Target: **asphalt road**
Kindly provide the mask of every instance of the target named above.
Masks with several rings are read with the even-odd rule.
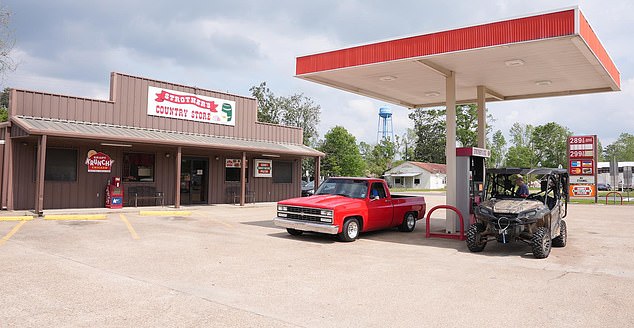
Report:
[[[105,220],[64,220],[0,221],[0,327],[38,327],[49,326],[82,327],[193,327],[413,327],[436,326],[452,327],[475,326],[533,327],[538,326],[575,327],[634,327],[634,212],[632,207],[596,205],[572,205],[568,220],[568,247],[553,250],[548,259],[534,260],[527,246],[489,244],[483,253],[469,253],[463,242],[424,238],[424,221],[420,221],[414,233],[403,233],[393,230],[366,234],[354,243],[340,243],[330,237],[312,234],[294,238],[272,225],[275,204],[256,204],[241,208],[230,205],[184,208],[188,213],[141,215],[138,211],[108,214]],[[428,202],[432,205],[444,202],[443,195],[427,194]],[[443,226],[441,211],[431,223],[435,229]]]

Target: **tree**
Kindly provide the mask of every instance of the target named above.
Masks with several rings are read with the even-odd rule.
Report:
[[[261,82],[259,86],[254,86],[249,89],[252,94],[252,96],[256,98],[258,104],[257,117],[259,122],[278,124],[280,124],[282,115],[281,112],[281,108],[279,101],[266,85],[266,82]]]
[[[8,120],[8,115],[9,97],[10,89],[6,87],[0,95],[0,122],[4,122]]]
[[[368,156],[366,156],[366,165],[370,175],[376,177],[380,177],[387,171],[392,168],[397,150],[396,148],[396,144],[389,139],[382,139],[377,145],[373,146]]]
[[[365,164],[357,146],[355,137],[351,134],[342,126],[336,126],[327,132],[322,143],[318,148],[326,155],[322,164],[322,171],[325,176],[362,176],[365,171]]]
[[[535,155],[537,165],[543,167],[549,167],[556,168],[560,166],[567,168],[567,143],[568,137],[572,135],[572,133],[569,129],[554,122],[549,122],[549,123],[535,127],[532,133],[532,143]]]
[[[397,153],[402,161],[408,161],[414,158],[414,152],[415,146],[417,142],[417,136],[415,130],[408,128],[406,133],[401,136],[396,136],[395,140],[395,144]]]
[[[534,150],[533,149],[532,138],[534,127],[529,124],[523,125],[519,123],[514,123],[510,130],[510,133],[512,145],[506,153],[505,165],[512,167],[534,167],[537,161]]]
[[[493,135],[492,140],[490,143],[489,147],[491,151],[491,156],[487,163],[489,167],[503,167],[504,165],[506,153],[506,140],[504,136],[500,130],[497,130]]]
[[[605,160],[610,160],[615,157],[617,161],[634,161],[634,135],[627,133],[622,133],[616,141],[608,145],[603,151]]]
[[[441,163],[445,163],[446,113],[446,109],[425,109],[417,108],[408,115],[415,123],[415,132],[417,140],[414,150],[414,159],[426,162]],[[472,147],[477,146],[477,106],[472,105],[460,105],[456,106],[456,140],[464,147]],[[488,114],[487,119],[490,123],[494,119]],[[491,129],[491,124],[487,124],[487,134]]]

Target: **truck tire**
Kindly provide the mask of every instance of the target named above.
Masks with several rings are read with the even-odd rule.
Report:
[[[533,234],[531,241],[531,245],[534,257],[540,259],[547,258],[549,255],[551,250],[552,242],[549,230],[545,227],[539,227]]]
[[[466,243],[468,248],[471,252],[482,252],[486,246],[487,242],[481,240],[481,233],[485,230],[485,226],[481,223],[474,223],[468,228],[467,233]]]
[[[303,234],[303,231],[295,229],[289,228],[287,228],[287,231],[290,235],[295,236],[299,236]]]
[[[416,218],[414,214],[412,213],[407,213],[404,218],[400,226],[398,227],[399,231],[404,232],[412,232],[415,228],[416,222]]]
[[[358,219],[354,218],[346,220],[342,228],[342,232],[338,234],[339,240],[345,242],[351,242],[356,240],[359,235],[360,231],[360,225]]]
[[[553,239],[552,240],[552,246],[555,247],[564,247],[566,246],[567,238],[567,229],[566,222],[562,220],[560,222],[560,235]]]

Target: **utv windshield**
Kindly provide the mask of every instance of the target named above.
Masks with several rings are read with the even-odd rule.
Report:
[[[333,195],[338,195],[353,198],[364,199],[366,196],[368,188],[368,184],[366,180],[346,179],[333,179],[331,178],[322,183],[318,189],[315,195],[324,195],[328,194]]]

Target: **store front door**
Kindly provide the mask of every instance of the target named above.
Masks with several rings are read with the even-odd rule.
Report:
[[[181,204],[200,204],[207,203],[207,192],[208,170],[208,159],[204,158],[184,157],[181,163],[181,184],[180,188],[181,198]]]

